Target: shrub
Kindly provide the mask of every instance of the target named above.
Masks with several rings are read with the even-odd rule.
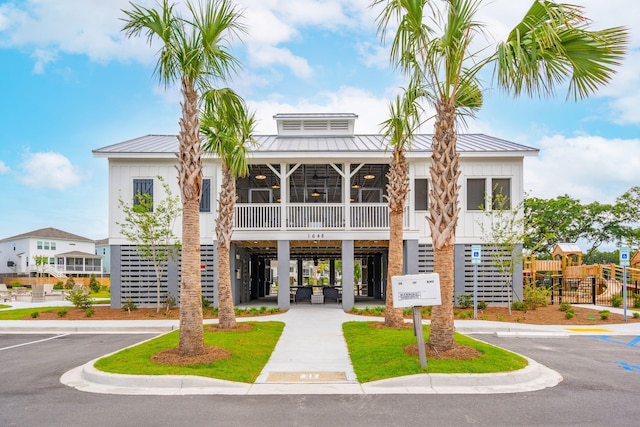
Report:
[[[559,306],[559,310],[565,312],[571,309],[571,304],[567,302],[562,302]]]
[[[623,300],[622,299],[622,295],[618,293],[611,296],[611,300],[610,300],[612,307],[621,307],[622,305]]]
[[[570,319],[576,316],[575,315],[573,311],[574,310],[566,310],[565,313],[565,317],[566,319]]]
[[[92,316],[94,313],[94,309],[92,308],[89,308],[85,309],[85,317],[92,317]]]
[[[542,307],[547,305],[551,290],[545,287],[538,287],[530,285],[526,285],[523,289],[523,293],[524,299],[529,309],[533,310],[538,307]]]
[[[640,308],[640,293],[636,293],[634,297],[633,306],[633,308]]]
[[[459,295],[457,299],[458,307],[463,308],[468,308],[473,307],[473,296],[470,294],[461,294],[463,295]]]
[[[58,318],[59,317],[64,317],[66,316],[68,312],[66,308],[63,308],[57,311]]]
[[[487,303],[484,301],[478,301],[477,304],[477,308],[481,310],[483,310],[487,308]]]
[[[211,306],[212,302],[206,299],[207,298],[202,297],[202,306],[203,308],[207,308]]]
[[[71,277],[69,277],[66,281],[64,287],[66,289],[73,289],[73,288],[75,284],[75,280]]]
[[[177,305],[177,301],[175,297],[171,292],[167,293],[163,302],[162,303],[166,310],[166,312],[168,312]]]
[[[633,311],[633,318],[636,319],[640,318],[640,312],[635,311],[634,313]]]
[[[94,301],[87,295],[85,295],[81,289],[74,291],[70,291],[66,297],[66,300],[70,301],[76,308],[82,309],[86,310],[86,309],[90,308]]]
[[[502,321],[504,320],[504,316],[502,315],[497,315],[496,317],[498,321]]]
[[[130,314],[132,310],[133,311],[137,310],[138,308],[131,298],[128,298],[122,305],[122,310],[130,312],[128,313]]]
[[[95,274],[91,274],[90,279],[89,287],[93,293],[97,293],[100,291],[101,287],[100,283],[97,280]]]
[[[35,318],[34,319],[39,317],[39,312],[35,311],[37,312],[33,312],[30,314],[31,318]]]
[[[58,281],[54,286],[53,290],[60,290],[64,289],[64,282],[62,281]]]
[[[514,310],[522,311],[526,311],[527,309],[527,305],[525,302],[519,301],[515,301],[511,304],[511,308]]]
[[[600,317],[602,320],[606,320],[608,319],[610,315],[610,311],[608,310],[600,310],[599,313]]]

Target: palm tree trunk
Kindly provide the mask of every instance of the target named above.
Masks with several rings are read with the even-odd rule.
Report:
[[[200,267],[200,214],[199,209],[202,180],[202,151],[200,146],[199,127],[198,94],[189,82],[183,80],[182,91],[184,99],[183,112],[180,122],[181,131],[178,137],[180,145],[178,171],[183,208],[182,223],[182,248],[180,296],[180,332],[179,351],[180,355],[191,356],[204,354],[204,345]]]
[[[404,325],[403,312],[402,308],[393,308],[392,287],[392,282],[391,277],[403,274],[403,217],[404,207],[408,190],[408,179],[406,159],[403,147],[397,146],[394,151],[388,174],[388,185],[387,192],[389,196],[390,228],[388,270],[385,304],[385,325],[389,327],[400,327]]]
[[[435,351],[445,351],[454,347],[453,297],[454,285],[454,255],[455,233],[459,213],[458,200],[459,185],[458,180],[460,175],[459,162],[459,155],[456,151],[455,108],[453,99],[439,102],[436,106],[436,116],[435,131],[432,144],[432,165],[430,171],[431,185],[428,221],[432,236],[434,256],[434,271],[439,274],[442,304],[433,308],[432,313],[429,344]]]
[[[218,290],[218,311],[219,327],[223,329],[233,329],[237,327],[234,309],[231,281],[230,263],[229,262],[231,236],[233,229],[233,219],[236,194],[235,187],[235,181],[232,176],[229,168],[223,166],[223,180],[221,188],[216,229],[218,256],[217,284]]]

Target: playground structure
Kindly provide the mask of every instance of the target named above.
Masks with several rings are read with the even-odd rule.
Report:
[[[610,305],[612,297],[616,295],[622,295],[623,285],[623,267],[615,264],[598,264],[586,265],[582,264],[582,252],[576,243],[559,243],[553,248],[551,260],[537,260],[534,255],[524,257],[523,274],[524,283],[539,286],[547,286],[552,290],[551,297],[551,302],[588,303],[603,305]],[[630,265],[627,269],[627,305],[632,306],[636,295],[640,294],[640,250],[631,259]]]

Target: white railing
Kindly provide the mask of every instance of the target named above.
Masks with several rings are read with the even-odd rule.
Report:
[[[351,222],[351,228],[356,229],[383,229],[389,227],[389,214],[388,205],[383,203],[372,203],[370,204],[354,204],[350,206]]]
[[[245,230],[250,229],[280,229],[281,225],[280,215],[281,209],[280,204],[253,204],[235,204],[234,229],[241,229]]]
[[[292,229],[313,229],[317,228],[324,229],[345,229],[344,210],[344,205],[340,204],[291,204],[287,206],[287,228]]]

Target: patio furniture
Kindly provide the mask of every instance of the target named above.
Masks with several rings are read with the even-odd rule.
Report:
[[[44,284],[45,299],[50,298],[48,299],[55,300],[64,300],[65,294],[64,295],[64,290],[58,290],[54,289],[54,284]]]
[[[88,295],[89,291],[89,289],[88,287],[81,284],[75,284],[73,287],[72,291],[75,292],[79,290],[81,290],[83,295]]]
[[[24,287],[13,287],[11,293],[12,296],[16,302],[20,301],[25,302],[29,302],[31,299],[31,292],[29,291]]]
[[[3,302],[6,301],[11,301],[13,297],[11,292],[8,289],[5,284],[0,284],[0,298]]]
[[[342,298],[341,294],[338,289],[337,289],[333,287],[327,287],[323,288],[323,293],[325,301],[328,299],[334,299],[337,301],[336,302],[340,303]]]
[[[31,302],[44,302],[45,300],[45,296],[44,285],[35,285],[32,287],[31,296]]]
[[[304,287],[304,286],[298,288],[294,296],[294,302],[296,303],[300,301],[307,300],[311,303],[311,298],[313,291],[312,287]]]

